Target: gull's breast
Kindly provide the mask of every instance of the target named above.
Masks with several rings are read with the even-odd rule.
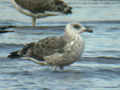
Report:
[[[79,36],[76,36],[75,41],[74,39],[71,43],[72,46],[71,47],[72,53],[73,51],[76,58],[80,58],[80,57],[83,53],[84,52],[85,44],[84,40]]]

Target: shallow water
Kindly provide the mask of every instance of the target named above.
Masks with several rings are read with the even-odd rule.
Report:
[[[68,16],[62,16],[50,17],[38,20],[38,25],[45,25],[49,26],[60,25],[65,25],[70,22],[74,22],[76,21],[80,22],[84,25],[91,27],[94,31],[94,33],[90,34],[86,33],[82,35],[86,42],[86,46],[85,51],[83,55],[83,58],[80,59],[80,61],[75,63],[70,66],[66,67],[64,72],[52,72],[50,68],[46,66],[40,66],[30,61],[28,61],[20,59],[11,59],[7,58],[7,55],[11,52],[18,49],[23,47],[24,44],[34,41],[38,41],[40,39],[50,36],[54,36],[61,35],[63,34],[63,30],[59,30],[59,28],[56,30],[40,30],[34,29],[36,30],[30,29],[13,29],[17,32],[6,33],[4,34],[0,34],[0,52],[1,50],[0,59],[0,90],[109,90],[120,90],[120,68],[120,47],[119,49],[120,43],[120,25],[119,18],[120,14],[119,9],[120,5],[120,1],[116,0],[107,0],[103,1],[97,0],[71,0],[71,2],[68,0],[67,1],[70,5],[74,7],[73,10],[73,14]],[[0,3],[0,25],[31,25],[31,19],[28,17],[21,14],[14,9],[11,4],[9,0],[1,0]],[[114,20],[109,22],[108,20]]]

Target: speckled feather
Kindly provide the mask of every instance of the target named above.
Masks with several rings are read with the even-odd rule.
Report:
[[[62,36],[60,37],[48,37],[44,39],[40,40],[37,42],[30,43],[25,45],[22,49],[18,51],[18,54],[21,56],[29,56],[39,60],[45,60],[43,58],[44,56],[48,56],[53,54],[57,52],[62,53],[64,49],[63,49],[66,43]]]
[[[60,11],[64,13],[64,9],[66,8],[70,8],[69,7],[66,3],[61,0],[15,0],[16,4],[17,4],[23,8],[33,13],[44,13],[46,11]]]

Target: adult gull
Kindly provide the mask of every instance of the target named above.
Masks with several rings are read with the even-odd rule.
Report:
[[[12,3],[17,10],[24,14],[28,16],[31,16],[32,18],[32,26],[35,26],[36,24],[36,19],[39,18],[50,16],[55,16],[61,14],[59,13],[64,14],[68,14],[72,13],[71,9],[72,9],[69,5],[62,0],[11,0],[12,2]]]
[[[52,66],[56,71],[56,67],[59,67],[61,70],[65,68],[63,67],[69,65],[79,60],[84,50],[85,44],[83,38],[81,36],[82,33],[85,32],[92,32],[92,30],[87,28],[86,28],[80,24],[67,24],[64,31],[64,35],[60,36],[46,37],[48,38],[42,39],[36,42],[32,42],[28,44],[27,44],[21,49],[16,51],[9,54],[8,57],[13,58],[26,57],[30,57],[32,61],[41,65],[47,65]]]

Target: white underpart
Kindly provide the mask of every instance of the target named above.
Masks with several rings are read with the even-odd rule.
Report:
[[[75,47],[75,51],[73,52],[75,52],[79,55],[77,56],[81,56],[84,51],[85,43],[83,39],[80,35],[77,30],[74,30],[71,26],[71,24],[69,24],[68,26],[67,24],[66,31],[67,29],[66,33],[68,33],[71,37],[71,39],[73,39],[70,43],[70,45]],[[87,29],[86,28],[82,26],[81,30],[80,31]]]
[[[71,24],[67,25],[65,32],[65,40],[68,42],[66,46],[64,47],[64,51],[63,55],[64,59],[58,62],[64,64],[65,62],[66,66],[68,64],[69,65],[79,60],[80,60],[81,55],[83,54],[85,45],[84,41],[80,35],[78,30],[75,30]],[[56,61],[57,63],[57,60]]]
[[[74,43],[74,41],[73,41],[70,43],[71,47]]]
[[[63,13],[57,12],[46,11],[45,13],[39,13],[35,14],[26,9],[23,8],[16,3],[15,0],[11,0],[12,3],[17,10],[22,13],[28,16],[36,17],[37,18],[49,16],[56,16],[61,14]]]

